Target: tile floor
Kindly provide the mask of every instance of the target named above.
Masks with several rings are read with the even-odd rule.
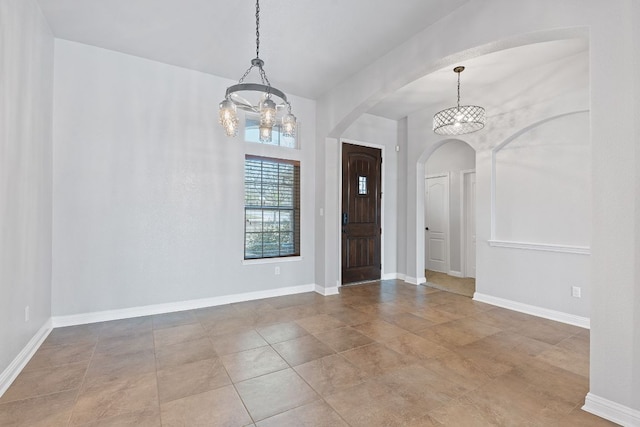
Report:
[[[326,297],[309,293],[147,317],[55,329],[0,401],[0,426],[9,426],[297,426],[603,426],[612,424],[580,410],[588,391],[589,331],[483,304],[455,294],[392,280],[342,288],[340,295]]]

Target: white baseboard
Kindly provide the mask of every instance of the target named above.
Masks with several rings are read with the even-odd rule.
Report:
[[[459,278],[464,278],[464,276],[462,272],[450,270],[447,274],[450,276],[451,276]]]
[[[585,399],[585,405],[581,408],[585,411],[626,427],[640,427],[640,411],[620,404],[598,396],[591,393],[588,393]]]
[[[399,279],[399,274],[397,273],[389,273],[381,275],[381,280],[392,280]]]
[[[415,285],[419,285],[422,283],[426,283],[426,277],[415,277],[405,276],[404,279],[405,282]]]
[[[221,305],[273,297],[316,291],[316,285],[313,284],[281,288],[215,297],[169,303],[119,309],[70,315],[56,316],[52,317],[52,324],[54,328],[58,327],[71,326],[106,321],[168,313]]]
[[[52,322],[49,318],[45,323],[31,339],[22,350],[9,365],[0,375],[0,397],[3,395],[30,360],[50,333],[52,330]]]
[[[588,329],[590,328],[590,319],[585,317],[578,316],[562,312],[513,301],[476,292],[475,291],[473,299],[477,301],[528,314],[580,327]]]
[[[339,294],[339,292],[338,287],[324,287],[319,285],[315,285],[315,292],[321,295],[326,296],[335,295]]]

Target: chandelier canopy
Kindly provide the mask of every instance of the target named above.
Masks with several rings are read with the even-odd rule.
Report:
[[[460,106],[460,73],[466,68],[463,66],[457,66],[452,70],[458,75],[457,90],[457,106],[440,111],[433,116],[433,131],[440,135],[459,135],[471,133],[481,130],[485,125],[485,111],[482,107],[471,105]]]
[[[237,108],[259,114],[260,118],[259,133],[261,142],[271,142],[273,128],[276,124],[278,113],[286,109],[286,113],[281,117],[281,131],[283,135],[291,137],[295,135],[297,121],[291,110],[291,104],[287,99],[285,93],[271,85],[264,69],[264,61],[259,57],[260,39],[260,11],[259,0],[256,0],[256,57],[251,60],[251,65],[237,83],[227,88],[224,100],[219,104],[219,116],[220,122],[228,136],[233,137],[238,134],[238,125]],[[254,68],[257,68],[260,78],[260,83],[245,83],[245,80]],[[250,101],[251,97],[255,101]]]

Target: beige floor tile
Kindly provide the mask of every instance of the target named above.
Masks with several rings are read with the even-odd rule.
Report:
[[[530,320],[526,322],[519,328],[517,332],[522,335],[553,345],[555,345],[568,338],[581,332],[582,328],[553,321],[541,318],[532,317]]]
[[[367,377],[382,375],[390,370],[398,368],[405,365],[410,361],[408,357],[401,355],[379,343],[374,343],[341,353],[345,358],[364,372]]]
[[[161,404],[162,425],[166,427],[203,426],[242,426],[251,424],[251,419],[233,386],[229,385],[224,387]]]
[[[231,384],[231,381],[224,366],[219,358],[207,359],[185,364],[163,370],[158,370],[157,375],[159,398],[161,403],[208,391]]]
[[[328,331],[346,326],[345,324],[334,317],[330,316],[326,314],[320,314],[318,315],[300,319],[295,322],[312,334],[316,334]]]
[[[589,377],[589,361],[588,354],[576,352],[568,349],[556,346],[539,354],[536,358],[550,364],[585,377]]]
[[[237,391],[255,422],[259,421],[313,401],[320,398],[308,384],[291,369],[287,369],[247,380],[236,384]]]
[[[110,356],[122,356],[143,351],[153,351],[154,347],[154,338],[151,331],[147,331],[142,333],[134,335],[128,335],[108,337],[101,338],[98,342],[95,349],[95,354],[97,357]]]
[[[159,370],[177,366],[183,364],[218,357],[209,338],[202,338],[196,340],[165,346],[156,349],[156,365]]]
[[[423,330],[427,328],[435,325],[436,323],[432,322],[414,314],[407,312],[385,317],[385,320],[409,332],[417,332]]]
[[[351,426],[356,427],[387,426],[402,426],[401,420],[398,415],[398,410],[404,403],[404,399],[396,395],[384,385],[376,382],[368,381],[340,391],[325,398],[326,402]]]
[[[442,304],[438,304],[432,307],[430,306],[424,307],[426,308],[412,310],[410,313],[416,315],[425,319],[435,324],[440,324],[452,321],[461,319],[467,316],[457,313],[452,313],[442,310],[437,309]]]
[[[365,323],[373,320],[377,318],[377,316],[373,314],[364,313],[360,311],[356,310],[352,308],[345,308],[345,309],[335,312],[330,313],[330,317],[331,316],[337,319],[342,322],[346,325],[353,325]]]
[[[350,327],[344,327],[315,335],[317,339],[318,339],[326,344],[334,350],[340,352],[372,343],[373,340]]]
[[[489,382],[491,378],[487,374],[471,361],[452,351],[447,351],[437,355],[437,356],[420,361],[421,365],[434,372],[449,379],[453,383],[455,383],[469,390],[473,390]]]
[[[257,331],[268,343],[273,344],[297,338],[308,334],[308,331],[294,322],[287,322],[283,323],[279,323],[257,328]]]
[[[154,408],[158,406],[157,383],[155,373],[149,373],[136,376],[131,376],[124,380],[116,380],[88,389],[84,389],[79,396],[72,415],[71,424],[78,425],[109,418],[149,408]]]
[[[289,367],[288,363],[272,348],[267,346],[230,354],[222,356],[222,361],[229,375],[233,382],[237,382],[262,375],[285,369]]]
[[[77,394],[77,390],[71,390],[29,399],[0,404],[0,425],[5,426],[18,426],[41,427],[63,426],[67,425],[71,415]]]
[[[383,320],[373,320],[373,321],[352,326],[356,330],[365,335],[377,341],[382,341],[389,340],[398,336],[406,333],[407,331]]]
[[[76,363],[48,368],[44,368],[22,372],[0,399],[0,404],[68,390],[78,389],[81,384],[89,363],[85,361]]]
[[[144,409],[126,413],[99,420],[82,424],[82,427],[161,427],[161,421],[159,407],[150,407]]]
[[[50,345],[71,345],[94,344],[98,341],[100,330],[102,328],[102,324],[91,324],[87,325],[71,326],[69,327],[55,328],[44,341],[42,347],[46,347]]]
[[[269,345],[256,330],[246,330],[248,331],[237,332],[211,337],[211,341],[217,354],[224,355],[246,350],[248,350]]]
[[[100,330],[100,339],[109,337],[144,334],[152,331],[153,325],[153,321],[151,316],[141,317],[111,321],[102,323],[102,327]]]
[[[465,345],[490,335],[495,334],[502,330],[470,319],[461,319],[441,324],[436,325],[417,333],[423,337],[447,347],[452,348]]]
[[[234,317],[224,317],[215,319],[201,320],[201,323],[208,335],[214,336],[227,334],[232,332],[245,331],[253,328],[253,322],[252,318],[236,314]]]
[[[153,330],[167,328],[189,324],[198,323],[198,321],[193,311],[189,310],[156,315],[152,316]]]
[[[429,412],[430,419],[435,421],[441,425],[446,426],[490,427],[497,425],[484,418],[481,411],[468,401],[454,400],[443,406]]]
[[[342,427],[340,426],[349,427],[329,405],[322,401],[317,401],[312,403],[293,409],[266,419],[257,423],[257,427]]]
[[[83,388],[90,388],[108,381],[116,379],[122,379],[131,376],[142,374],[155,372],[155,356],[153,350],[147,350],[120,356],[94,356],[91,361],[84,380]]]
[[[406,333],[385,342],[384,345],[389,348],[400,354],[422,360],[430,359],[449,352],[449,350],[429,340],[410,333]]]
[[[154,330],[153,335],[155,346],[157,348],[205,338],[207,335],[202,326],[198,323],[192,323],[194,324],[189,324]]]
[[[84,343],[64,345],[54,345],[44,346],[40,348],[25,367],[24,371],[28,371],[36,369],[47,368],[73,363],[89,361],[93,354],[96,343],[91,342],[89,343]]]
[[[294,366],[302,364],[335,353],[332,349],[321,341],[311,335],[307,335],[302,337],[287,341],[275,344],[272,346],[289,365]]]
[[[348,388],[363,382],[365,378],[364,373],[357,367],[348,361],[341,355],[335,354],[294,367],[295,371],[317,392],[323,396],[331,395],[342,389]]]

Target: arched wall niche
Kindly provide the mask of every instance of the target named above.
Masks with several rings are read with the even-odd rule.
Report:
[[[491,245],[505,247],[509,246],[583,254],[589,254],[591,223],[591,176],[590,172],[591,158],[589,127],[589,110],[582,110],[552,116],[527,126],[509,137],[492,149],[491,166]]]

